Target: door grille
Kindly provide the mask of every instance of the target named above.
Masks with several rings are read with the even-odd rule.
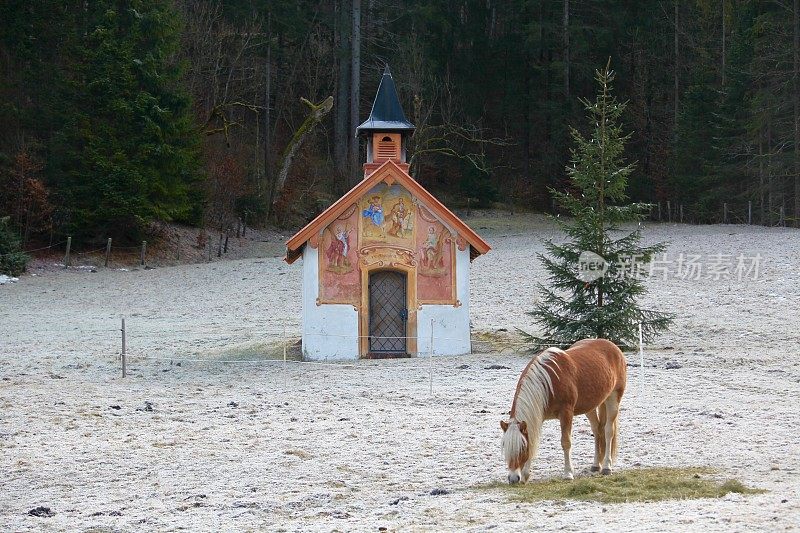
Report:
[[[406,275],[400,272],[392,271],[381,271],[370,275],[369,286],[369,346],[370,352],[393,353],[406,354],[406,324],[407,320],[406,297]]]

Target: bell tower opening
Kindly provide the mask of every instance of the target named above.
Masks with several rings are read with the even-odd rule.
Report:
[[[401,158],[401,135],[398,133],[374,133],[372,145],[373,147],[373,161],[377,163],[382,163],[389,160],[397,162],[404,162]]]

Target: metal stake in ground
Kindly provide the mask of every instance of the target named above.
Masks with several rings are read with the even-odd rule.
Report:
[[[286,323],[283,326],[283,371],[284,385],[284,389],[286,389],[286,374],[287,352],[287,342]]]
[[[121,319],[121,328],[122,344],[121,355],[122,373],[122,377],[125,378],[127,374],[126,363],[126,330],[125,319],[123,316]]]
[[[643,340],[642,323],[640,322],[638,326],[639,342],[640,373],[640,387],[642,398],[644,393],[644,369],[643,346]]]

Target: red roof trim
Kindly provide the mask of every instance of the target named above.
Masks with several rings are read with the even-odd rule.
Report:
[[[306,242],[325,228],[343,212],[355,201],[359,199],[375,185],[390,177],[403,186],[444,222],[448,223],[454,230],[471,245],[471,259],[489,251],[491,247],[474,231],[394,162],[390,160],[385,162],[377,169],[295,234],[286,242],[287,254],[284,260],[291,265],[300,255],[299,250]]]

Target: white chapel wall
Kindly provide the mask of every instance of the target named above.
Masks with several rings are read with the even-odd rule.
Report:
[[[470,254],[469,245],[463,251],[456,249],[456,277],[457,299],[462,303],[458,308],[451,305],[436,305],[424,304],[417,314],[418,346],[419,356],[425,356],[430,352],[431,321],[433,321],[434,346],[433,355],[460,355],[470,353],[471,349],[469,318],[469,288]]]
[[[316,301],[319,294],[318,249],[305,245],[302,256],[303,280],[302,292],[303,296],[302,317],[303,336],[302,340],[303,358],[311,361],[359,359],[358,333],[358,313],[352,305],[340,304],[331,304],[317,305]]]

